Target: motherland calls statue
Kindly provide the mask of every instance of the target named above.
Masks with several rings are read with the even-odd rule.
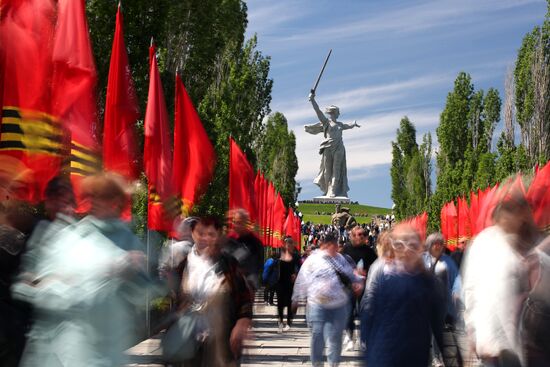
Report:
[[[318,185],[326,197],[346,197],[349,190],[347,176],[346,156],[342,136],[342,131],[356,127],[360,127],[355,120],[353,124],[347,124],[337,121],[339,114],[339,107],[332,105],[324,109],[328,117],[323,114],[315,100],[315,93],[312,89],[309,98],[320,122],[310,125],[305,125],[305,131],[311,134],[318,134],[323,132],[325,140],[321,143],[319,152],[322,156],[319,173],[313,182]]]

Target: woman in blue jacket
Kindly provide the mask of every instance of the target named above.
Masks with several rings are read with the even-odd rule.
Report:
[[[401,225],[395,228],[391,236],[391,242],[396,261],[385,266],[383,270],[377,273],[366,291],[366,300],[362,315],[363,328],[366,345],[366,362],[369,367],[383,366],[388,367],[397,366],[424,367],[429,365],[431,340],[432,333],[441,346],[443,319],[445,312],[443,299],[432,275],[426,271],[422,261],[423,246],[418,233],[408,226]]]

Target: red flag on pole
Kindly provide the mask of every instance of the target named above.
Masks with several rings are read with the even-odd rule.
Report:
[[[291,208],[289,208],[286,217],[284,221],[282,235],[283,233],[283,237],[285,236],[289,236],[293,238],[294,240],[294,217],[293,212]]]
[[[268,184],[263,174],[261,174],[260,179],[260,195],[256,198],[260,203],[261,213],[259,216],[260,220],[261,234],[262,241],[265,247],[268,245],[267,240],[267,210],[266,206],[267,196],[267,192]]]
[[[96,88],[97,76],[86,17],[84,0],[59,0],[56,30],[53,47],[52,111],[69,128],[71,135],[71,158],[70,167],[71,179],[75,188],[75,194],[79,197],[80,180],[84,176],[98,172],[100,167],[99,150],[97,139],[97,103]],[[79,207],[79,212],[86,211],[80,202]]]
[[[271,247],[275,247],[274,236],[274,230],[273,221],[274,211],[276,196],[275,190],[272,182],[267,182],[268,184],[267,188],[266,209],[266,222],[267,244]]]
[[[471,230],[472,236],[476,236],[479,232],[477,229],[477,225],[476,224],[479,213],[479,194],[481,190],[478,190],[478,193],[474,193],[473,190],[470,194],[470,200],[469,217],[471,228]]]
[[[478,217],[476,221],[476,230],[479,232],[488,227],[493,225],[492,214],[494,209],[500,200],[500,196],[498,192],[499,187],[498,182],[495,186],[487,188],[480,197],[479,202],[479,213]]]
[[[235,142],[231,136],[230,139],[229,184],[229,210],[241,208],[248,211],[252,222],[256,221],[254,190],[255,173],[246,156]]]
[[[537,226],[542,230],[548,231],[550,228],[550,163],[548,163],[536,173],[527,193],[527,199],[531,207],[533,215],[533,218]]]
[[[457,219],[458,214],[453,200],[444,205],[441,211],[441,225],[442,233],[446,240],[446,244],[448,248],[452,251],[456,248],[458,236]]]
[[[148,181],[148,228],[154,230],[162,230],[167,231],[171,229],[171,224],[166,218],[163,208],[162,202],[168,198],[172,193],[170,178],[172,171],[170,156],[171,154],[171,145],[168,127],[168,117],[162,85],[157,64],[154,45],[150,46],[150,67],[149,88],[147,105],[144,124],[145,135],[144,156],[144,168]]]
[[[129,65],[127,52],[124,40],[123,25],[123,16],[119,5],[117,10],[115,31],[112,48],[106,96],[103,138],[103,162],[105,170],[118,173],[129,181],[137,180],[138,174],[137,166],[135,122],[139,117],[139,108]]]
[[[470,240],[472,236],[472,232],[470,218],[469,209],[467,201],[464,197],[458,198],[458,241],[466,241]]]
[[[116,23],[111,55],[105,106],[103,138],[103,164],[105,170],[117,173],[130,182],[138,178],[135,123],[139,116],[139,107],[131,75],[126,47],[124,40],[122,11],[119,3],[116,18]],[[122,214],[122,219],[130,221],[131,217],[131,199]]]
[[[53,40],[55,30],[56,6],[55,1],[33,0],[23,1],[5,0],[0,2],[0,113],[1,119],[0,142],[0,180],[4,183],[2,188],[5,192],[0,193],[3,198],[9,197],[32,202],[41,201],[46,184],[58,174],[63,157],[68,154],[68,135],[58,117],[53,115],[51,99],[52,60]]]
[[[205,192],[213,176],[216,162],[216,155],[213,147],[179,75],[176,74],[175,116],[174,129],[174,145],[172,182],[174,188],[180,193],[183,204],[183,213],[186,217],[190,210]]]
[[[260,171],[258,170],[254,181],[255,203],[255,209],[257,216],[255,225],[255,229],[259,236],[260,240],[262,240],[262,233],[263,235],[262,226],[263,209],[262,204],[262,180]]]
[[[275,201],[273,219],[273,226],[275,247],[282,247],[283,242],[284,232],[283,228],[286,215],[286,209],[280,193],[278,193]]]

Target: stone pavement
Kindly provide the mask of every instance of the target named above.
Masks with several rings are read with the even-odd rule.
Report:
[[[262,366],[310,366],[309,357],[310,350],[309,345],[309,335],[304,316],[304,307],[300,307],[291,330],[279,334],[277,324],[277,310],[275,306],[264,305],[259,298],[263,294],[263,290],[258,293],[254,309],[253,329],[251,339],[246,342],[243,351],[243,367]],[[160,341],[158,337],[153,337],[128,350],[130,362],[127,366],[144,367],[162,367]],[[340,366],[361,366],[359,352],[356,350],[348,352],[343,351]]]

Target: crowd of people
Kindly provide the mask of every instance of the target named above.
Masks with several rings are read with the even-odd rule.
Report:
[[[265,304],[278,307],[276,331],[284,336],[292,327],[298,307],[304,307],[310,338],[310,358],[313,366],[322,366],[326,358],[330,366],[338,366],[343,350],[359,350],[367,367],[388,366],[480,366],[527,367],[550,366],[550,240],[535,227],[528,203],[520,194],[511,191],[493,208],[493,224],[473,239],[461,238],[456,250],[450,254],[441,233],[432,233],[423,240],[416,229],[406,224],[381,225],[378,221],[347,228],[307,223],[302,226],[303,247],[286,236],[280,249],[266,249],[249,226],[249,214],[240,208],[229,212],[225,223],[214,217],[190,217],[174,222],[173,238],[165,243],[158,264],[151,266],[142,243],[120,218],[129,200],[123,183],[115,175],[101,174],[85,179],[79,194],[89,205],[86,216],[75,215],[76,200],[70,182],[62,177],[52,180],[47,187],[43,220],[36,221],[33,211],[21,203],[4,201],[0,207],[0,366],[122,366],[125,362],[124,350],[147,337],[142,320],[147,297],[154,293],[170,300],[170,311],[151,333],[161,332],[163,359],[172,366],[239,366],[244,342],[251,335],[254,295],[263,287]]]
[[[323,365],[323,351],[326,345],[329,366],[339,365],[342,348],[360,350],[367,366],[488,366],[493,367],[550,366],[550,237],[546,237],[535,226],[529,205],[521,193],[510,191],[504,195],[492,212],[493,225],[485,229],[475,239],[460,238],[455,251],[449,252],[442,233],[432,233],[424,241],[416,228],[399,223],[390,228],[381,228],[374,225],[359,225],[348,231],[329,225],[306,224],[302,229],[307,240],[292,294],[293,311],[301,304],[306,304],[306,318],[311,335],[311,361],[313,366]],[[269,276],[277,259],[269,259],[264,268],[264,279],[270,289],[277,289],[277,284]],[[358,335],[353,335],[356,318],[361,326]],[[267,291],[265,301],[273,303]]]

